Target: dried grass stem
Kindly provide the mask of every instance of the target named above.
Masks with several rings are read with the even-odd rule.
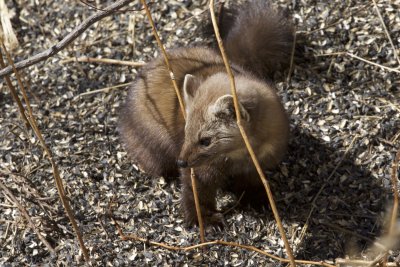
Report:
[[[160,39],[152,17],[145,0],[141,0],[145,10],[147,16],[151,25],[153,33],[164,58],[165,63],[168,70],[170,74],[171,80],[177,96],[182,114],[184,119],[186,119],[185,106],[182,97],[175,79],[175,77],[166,52],[164,47]],[[195,174],[193,169],[191,167],[191,174],[192,188],[194,196],[196,210],[200,229],[200,237],[202,242],[206,241],[205,240],[204,235],[204,230],[203,221],[201,217],[201,213],[195,180]]]
[[[222,240],[215,240],[207,242],[203,242],[199,244],[184,247],[175,246],[149,240],[147,238],[143,238],[136,235],[132,234],[125,235],[116,220],[113,218],[112,213],[111,204],[109,207],[109,214],[117,229],[119,235],[121,239],[126,241],[130,240],[142,242],[147,244],[164,248],[169,250],[178,251],[187,251],[212,245],[221,245],[233,247],[240,248],[259,253],[268,257],[279,261],[285,263],[291,263],[291,260],[283,258],[277,256],[264,251],[256,247],[248,245],[239,244],[234,242],[230,242]],[[322,261],[321,262],[302,260],[295,260],[295,263],[300,264],[310,264],[316,266],[334,267],[336,266]]]
[[[213,26],[216,37],[218,44],[230,81],[231,89],[231,93],[233,97],[235,110],[236,113],[237,123],[246,146],[256,168],[262,182],[265,188],[269,201],[272,210],[279,230],[286,249],[289,260],[291,267],[296,265],[293,254],[285,233],[272,193],[268,182],[260,165],[246,133],[242,125],[239,105],[236,90],[235,82],[233,74],[227,57],[224,48],[222,40],[220,36],[219,30],[217,22],[215,15],[214,4],[214,0],[210,0],[209,5],[210,12]]]
[[[34,224],[25,208],[21,205],[17,199],[13,194],[4,184],[0,182],[0,188],[5,192],[3,193],[8,195],[8,196],[12,201],[18,208],[21,212],[22,214],[28,222],[30,226],[39,238],[51,253],[55,253],[55,251],[54,249],[41,234],[37,228],[35,224]]]
[[[70,57],[60,61],[61,65],[62,64],[73,62],[78,62],[97,63],[112,64],[130,66],[137,67],[141,67],[145,65],[145,63],[143,62],[138,62],[126,61],[111,59],[105,58],[101,58],[81,57],[77,57],[79,58],[74,57]]]
[[[16,76],[18,84],[20,88],[28,111],[27,118],[30,126],[39,140],[41,145],[51,164],[52,168],[53,174],[58,192],[62,203],[65,209],[77,237],[86,262],[90,261],[89,253],[84,243],[83,239],[69,203],[66,196],[64,188],[59,171],[54,159],[50,150],[47,146],[40,130],[37,125],[30,103],[26,93],[24,83],[21,76],[19,74],[18,70],[17,70],[11,57],[3,43],[1,43],[4,52]],[[12,83],[10,87],[13,87]]]

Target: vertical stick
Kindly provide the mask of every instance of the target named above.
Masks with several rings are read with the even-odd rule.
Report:
[[[182,114],[186,121],[186,116],[184,103],[181,96],[180,91],[176,82],[175,77],[170,64],[167,54],[158,34],[152,17],[145,0],[141,0],[145,10],[147,16],[151,25],[153,33],[160,48],[166,65],[169,72],[174,89],[177,96]],[[191,174],[192,188],[194,196],[196,209],[200,230],[200,234],[201,242],[203,243],[205,242],[204,235],[204,229],[199,202],[195,180],[195,174],[193,169],[191,167]]]
[[[143,5],[147,16],[151,25],[154,37],[156,38],[156,40],[164,58],[165,63],[170,75],[172,83],[176,93],[179,103],[182,114],[185,119],[186,119],[185,106],[178,87],[176,82],[174,74],[164,47],[160,39],[158,34],[153,20],[145,0],[141,0],[141,1]]]
[[[7,84],[11,92],[11,94],[15,102],[17,103],[21,117],[25,122],[27,127],[29,127],[29,122],[25,114],[24,109],[24,108],[21,101],[18,96],[17,92],[16,92],[14,87],[12,84],[10,77],[7,75],[6,74],[5,79]],[[0,65],[3,70],[6,66],[2,55],[0,51]]]
[[[199,224],[200,232],[200,239],[203,244],[205,241],[204,233],[204,229],[201,212],[198,195],[196,183],[196,178],[195,173],[193,168],[191,168],[191,178],[192,186],[194,197],[196,209],[197,216]]]
[[[2,42],[0,42],[3,49],[9,62],[16,76],[18,84],[19,85],[27,108],[28,112],[27,118],[30,125],[39,140],[42,147],[50,162],[52,166],[53,174],[58,192],[62,203],[66,211],[68,217],[77,237],[86,262],[90,262],[89,254],[83,240],[82,235],[76,222],[73,212],[71,208],[68,200],[65,194],[64,188],[58,168],[53,157],[50,149],[48,148],[35,120],[31,106],[25,90],[25,87],[11,57],[6,48]]]
[[[398,216],[399,199],[398,180],[398,171],[400,156],[400,149],[396,152],[395,158],[392,167],[392,176],[391,174],[392,181],[392,185],[394,197],[394,202],[392,211],[390,224],[389,231],[389,235],[393,235],[395,231],[397,218]]]
[[[240,111],[236,91],[235,80],[234,82],[233,74],[228,61],[224,48],[222,40],[220,36],[219,30],[215,16],[214,5],[214,0],[210,0],[209,5],[211,16],[215,34],[228,75],[230,79],[231,89],[231,94],[233,95],[234,101],[235,112],[236,112],[237,123],[243,138],[246,146],[255,166],[265,188],[269,201],[272,210],[285,246],[288,257],[290,261],[290,265],[294,267],[296,265],[292,251],[288,241],[277,209],[275,203],[269,184],[258,161],[249,141],[246,133],[242,125]]]

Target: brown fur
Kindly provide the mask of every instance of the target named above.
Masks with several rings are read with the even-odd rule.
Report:
[[[233,98],[229,95],[230,85],[227,75],[221,72],[213,75],[201,84],[192,96],[185,96],[188,108],[184,142],[179,157],[181,161],[186,162],[188,167],[194,167],[199,182],[198,189],[201,193],[200,201],[203,213],[209,221],[214,221],[215,198],[217,189],[222,188],[229,189],[239,195],[245,190],[249,196],[258,191],[264,191],[259,177],[248,153],[236,122],[233,104]],[[288,122],[285,112],[273,87],[243,71],[235,76],[237,91],[241,109],[242,123],[261,165],[266,168],[272,168],[278,164],[286,151],[288,136]],[[193,200],[189,172],[184,168],[180,175],[183,182],[183,201],[185,208],[186,221],[196,222],[196,215]],[[201,144],[203,138],[210,138],[209,145],[205,146]]]
[[[294,40],[294,27],[282,11],[278,11],[271,6],[270,1],[266,0],[257,0],[246,4],[248,8],[243,8],[237,15],[236,19],[231,29],[229,30],[225,39],[227,53],[231,60],[261,77],[273,77],[276,72],[284,70],[289,66]]]
[[[130,90],[127,100],[120,114],[120,132],[129,154],[140,166],[145,171],[155,176],[174,177],[179,175],[176,163],[183,143],[184,133],[184,121],[168,70],[165,66],[163,59],[159,57],[142,68],[141,72],[134,85]],[[169,51],[169,58],[178,86],[182,87],[185,74],[191,73],[204,80],[211,75],[225,70],[222,60],[214,51],[204,48],[185,48]]]
[[[177,168],[177,159],[195,169],[202,212],[206,222],[215,222],[222,218],[216,213],[215,206],[216,191],[221,188],[227,188],[237,194],[241,194],[243,190],[250,192],[262,189],[261,183],[246,149],[237,126],[230,89],[229,81],[221,56],[212,49],[198,47],[172,50],[168,54],[173,71],[181,92],[185,99],[187,119],[186,124],[179,108],[179,104],[168,72],[161,57],[157,58],[144,67],[130,91],[120,116],[120,132],[129,154],[140,166],[145,171],[155,176],[176,177],[180,173],[182,184],[182,206],[186,221],[190,223],[197,222],[190,179],[190,168]],[[235,54],[236,45],[227,43],[228,50],[234,63],[232,67],[234,72],[240,105],[240,112],[246,132],[262,166],[266,168],[271,168],[278,164],[286,150],[288,135],[288,119],[272,84],[255,76],[261,77],[258,64],[254,62],[256,69],[251,69],[248,64],[241,61],[242,57]],[[274,65],[267,60],[265,69],[272,72]],[[277,60],[283,62],[290,59],[272,57],[273,62]],[[244,15],[239,12],[238,19],[245,20]],[[257,50],[251,50],[253,57],[257,57]],[[269,50],[270,55],[284,55]],[[256,0],[249,8],[254,8],[258,5]],[[271,27],[276,27],[277,23],[272,23],[268,17]],[[275,34],[277,30],[263,29]],[[275,36],[271,35],[268,40],[273,40]],[[276,46],[267,46],[270,50]],[[273,12],[268,9],[267,14]],[[248,70],[236,64],[236,62]]]

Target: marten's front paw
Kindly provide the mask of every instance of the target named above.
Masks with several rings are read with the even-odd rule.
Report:
[[[214,213],[209,216],[203,218],[204,223],[207,225],[211,225],[215,226],[224,227],[225,226],[225,222],[224,217],[222,213],[216,212],[218,213]]]
[[[207,211],[207,212],[202,211],[202,216],[203,224],[207,226],[218,226],[223,227],[225,223],[224,222],[224,218],[222,213],[216,212]],[[185,212],[185,221],[188,226],[198,225],[198,221],[197,214],[196,212]]]

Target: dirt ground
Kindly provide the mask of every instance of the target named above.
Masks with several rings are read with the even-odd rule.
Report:
[[[333,261],[337,258],[372,259],[378,254],[373,243],[385,233],[393,196],[391,189],[391,166],[400,141],[400,63],[389,40],[400,53],[400,1],[379,1],[377,5],[389,35],[385,31],[373,1],[336,0],[331,1],[298,0],[288,1],[280,0],[273,3],[288,10],[297,26],[299,47],[303,54],[296,64],[290,79],[276,82],[279,92],[290,119],[292,136],[288,153],[277,171],[267,173],[288,238],[298,259]],[[278,262],[255,252],[224,246],[211,246],[206,249],[177,252],[135,241],[122,241],[107,213],[109,204],[113,198],[113,214],[126,233],[132,233],[149,240],[180,246],[199,243],[198,227],[186,228],[179,208],[180,188],[178,181],[168,182],[163,178],[149,176],[140,172],[128,158],[120,142],[116,128],[119,109],[127,93],[127,86],[84,94],[88,92],[134,81],[139,68],[117,65],[63,61],[70,57],[88,56],[139,62],[148,61],[160,53],[143,12],[127,11],[115,14],[96,23],[59,54],[22,71],[31,87],[28,93],[39,126],[60,170],[67,193],[94,266],[281,266]],[[50,164],[33,132],[24,126],[5,81],[0,78],[0,182],[6,186],[26,210],[40,232],[57,252],[50,254],[23,216],[13,200],[0,188],[0,266],[76,266],[85,264],[78,242],[58,196]],[[35,0],[14,0],[5,2],[13,14],[12,20],[20,45],[12,54],[15,61],[22,60],[52,46],[95,11],[79,1]],[[150,7],[166,48],[213,44],[213,39],[203,34],[203,26],[208,19],[207,1],[178,0],[174,1],[156,1]],[[261,211],[246,207],[235,207],[226,214],[226,228],[209,228],[206,232],[207,240],[221,239],[251,245],[278,256],[287,257],[271,212],[268,208]],[[224,211],[235,205],[235,199],[221,192],[219,206]],[[389,251],[389,261],[400,261],[399,246]],[[101,9],[114,1],[92,1]],[[129,9],[139,9],[140,5],[134,2]],[[387,66],[382,68],[371,63]]]

